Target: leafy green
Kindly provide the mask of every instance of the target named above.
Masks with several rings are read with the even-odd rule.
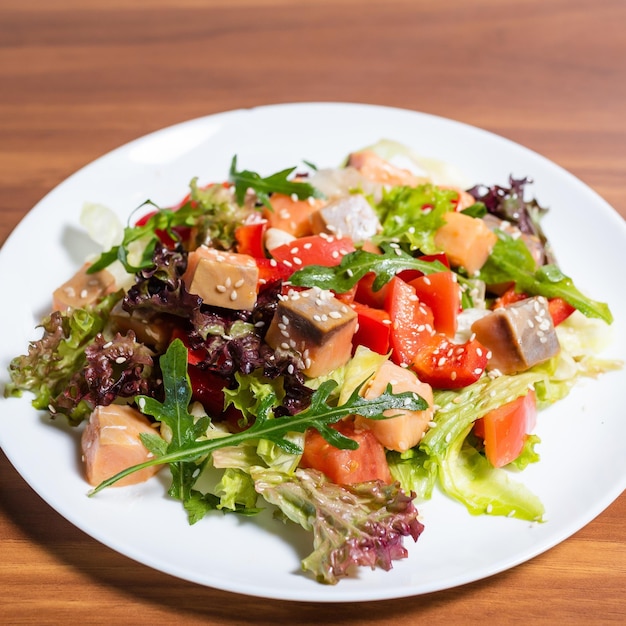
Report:
[[[467,444],[466,439],[475,421],[491,410],[514,398],[525,394],[534,385],[538,386],[548,377],[544,371],[531,371],[511,376],[503,376],[493,379],[486,377],[459,391],[435,391],[435,403],[438,407],[433,424],[418,446],[404,454],[389,453],[388,458],[392,475],[401,482],[403,489],[415,491],[421,499],[431,498],[434,485],[438,480],[443,491],[467,506],[470,511],[515,516],[533,520],[540,514],[538,502],[532,495],[502,475],[505,470],[496,470],[473,448]]]
[[[173,433],[165,454],[159,454],[156,449],[154,458],[126,469],[106,480],[92,490],[92,495],[140,469],[161,464],[169,464],[172,471],[173,481],[169,494],[184,501],[190,496],[200,465],[215,450],[229,446],[234,446],[253,440],[267,439],[289,454],[301,454],[301,448],[287,437],[291,433],[304,432],[309,428],[316,428],[328,442],[340,449],[354,449],[359,446],[355,441],[341,434],[330,426],[341,419],[354,414],[374,419],[387,419],[385,412],[391,409],[423,410],[428,406],[423,398],[412,392],[393,394],[390,385],[381,396],[369,400],[361,397],[357,388],[346,403],[333,407],[326,402],[337,384],[334,380],[325,381],[315,392],[307,409],[293,416],[274,418],[271,413],[276,401],[274,394],[269,394],[259,405],[255,422],[245,431],[207,440],[201,437],[210,424],[207,417],[196,419],[188,410],[191,391],[187,370],[187,351],[181,340],[175,339],[160,360],[165,394],[164,403],[144,396],[137,397],[137,403],[141,411],[165,423]]]
[[[189,200],[178,208],[160,208],[149,200],[141,206],[151,206],[154,210],[145,222],[141,221],[139,225],[127,226],[124,230],[121,243],[104,252],[90,267],[88,271],[92,273],[105,268],[116,260],[120,261],[128,273],[134,273],[152,266],[154,249],[166,234],[173,242],[181,239],[176,229],[183,227],[193,228],[199,241],[223,249],[229,249],[235,241],[234,231],[254,210],[235,204],[229,191],[220,185],[212,185],[202,188],[198,187],[197,178],[193,178],[190,182]]]
[[[453,200],[459,195],[455,190],[438,187],[432,184],[425,184],[415,187],[394,187],[384,191],[382,199],[375,207],[383,228],[382,232],[373,238],[373,243],[380,244],[391,241],[402,244],[406,242],[411,250],[419,250],[425,254],[431,254],[439,251],[434,242],[435,232],[445,223],[442,215],[454,209]]]
[[[566,301],[587,316],[600,319],[609,324],[614,320],[607,304],[595,301],[583,295],[575,286],[572,280],[561,271],[556,265],[550,264],[542,266],[537,269],[531,255],[521,239],[515,239],[498,230],[498,239],[487,261],[480,271],[479,278],[483,280],[488,284],[496,284],[514,281],[517,290],[530,295],[541,295],[547,298],[559,297]]]
[[[391,569],[392,561],[406,557],[408,553],[402,544],[403,537],[411,536],[416,542],[424,527],[418,520],[418,512],[412,501],[412,496],[403,492],[396,483],[389,485],[376,481],[343,486],[334,484],[317,471],[299,469],[293,475],[254,467],[252,473],[258,491],[264,499],[278,507],[283,516],[313,533],[314,551],[302,561],[302,570],[312,572],[318,581],[327,584],[336,584],[340,578],[346,576],[354,566],[379,567],[385,570]]]
[[[28,354],[15,357],[8,366],[12,382],[5,387],[4,395],[16,397],[21,395],[22,391],[30,391],[35,395],[32,404],[35,409],[62,413],[66,415],[70,424],[77,425],[90,414],[93,407],[85,401],[73,402],[74,398],[66,398],[69,389],[79,384],[81,375],[87,363],[85,349],[94,342],[95,338],[105,327],[110,311],[121,296],[119,292],[106,297],[100,302],[85,308],[75,309],[66,312],[54,311],[43,319],[40,325],[44,332],[40,339],[29,344]]]
[[[399,272],[408,269],[415,269],[427,274],[448,270],[440,261],[423,261],[408,254],[395,244],[382,245],[382,254],[373,253],[362,250],[357,250],[343,256],[340,264],[332,267],[317,265],[312,265],[302,268],[291,275],[290,282],[294,285],[299,286],[316,287],[341,293],[349,291],[362,277],[371,272],[377,274],[372,287],[377,292]]]
[[[229,174],[230,181],[234,184],[236,199],[239,205],[243,205],[247,191],[251,189],[255,191],[257,199],[271,210],[270,193],[278,193],[289,195],[294,195],[301,200],[311,197],[321,197],[320,191],[308,183],[292,181],[288,178],[296,168],[294,167],[286,169],[266,177],[261,177],[258,173],[247,170],[237,171],[237,155],[232,158]]]
[[[447,494],[463,503],[471,514],[478,515],[483,514],[507,516],[530,521],[542,521],[544,508],[539,498],[522,484],[514,481],[506,470],[494,468],[487,459],[465,441],[466,436],[471,428],[471,424],[461,436],[450,442],[443,456],[439,461],[440,470],[439,475],[442,488]]]

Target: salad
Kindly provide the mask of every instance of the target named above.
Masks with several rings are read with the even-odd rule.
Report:
[[[171,474],[169,495],[181,501],[192,524],[216,512],[253,516],[269,503],[280,519],[297,523],[312,533],[313,550],[301,566],[320,582],[334,584],[360,566],[391,568],[393,561],[407,556],[404,538],[418,539],[424,527],[417,507],[439,489],[475,514],[502,515],[541,523],[544,513],[541,501],[511,473],[539,460],[533,430],[538,411],[563,398],[580,376],[594,376],[619,365],[596,357],[603,328],[613,321],[608,307],[582,294],[560,268],[540,224],[545,209],[525,196],[531,181],[511,179],[507,186],[448,187],[383,159],[376,148],[353,152],[341,167],[319,169],[310,162],[266,177],[244,169],[233,158],[227,180],[200,186],[193,178],[188,195],[176,206],[164,208],[147,201],[122,228],[104,207],[86,205],[82,221],[106,248],[52,294],[52,312],[41,322],[42,336],[11,362],[7,396],[33,392],[33,406],[80,428],[85,475],[95,497],[101,489],[148,480],[166,466]]]

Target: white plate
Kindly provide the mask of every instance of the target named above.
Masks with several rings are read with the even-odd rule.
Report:
[[[556,545],[587,524],[624,491],[626,472],[626,422],[623,418],[623,390],[626,386],[626,370],[582,382],[565,401],[541,414],[538,429],[542,460],[519,477],[543,499],[547,522],[540,525],[510,519],[470,516],[463,507],[439,494],[420,508],[426,528],[417,545],[409,545],[410,557],[395,564],[391,572],[365,570],[333,587],[320,585],[300,572],[300,559],[311,551],[308,535],[265,516],[255,520],[217,514],[189,527],[181,504],[169,500],[159,479],[137,487],[108,489],[90,499],[79,466],[78,431],[53,423],[32,409],[29,397],[0,401],[0,445],[19,473],[44,500],[77,527],[111,548],[153,568],[204,585],[240,593],[278,599],[331,602],[373,600],[417,595],[467,583],[515,566]],[[362,105],[329,103],[281,105],[229,112],[186,122],[133,141],[86,166],[47,195],[25,218],[0,251],[4,300],[0,367],[2,383],[7,381],[6,367],[13,356],[24,353],[29,339],[36,338],[35,326],[48,308],[52,289],[69,277],[92,249],[79,227],[79,215],[84,200],[106,204],[124,218],[147,197],[162,205],[179,201],[194,175],[204,182],[224,180],[233,154],[238,154],[239,166],[268,174],[306,159],[320,165],[338,165],[349,151],[388,138],[403,142],[421,154],[443,159],[461,168],[473,182],[506,184],[509,174],[532,177],[535,197],[552,210],[544,222],[565,272],[596,299],[608,302],[615,316],[614,343],[606,356],[626,356],[626,289],[615,290],[614,268],[625,266],[626,226],[621,217],[584,184],[546,159],[514,143],[475,128],[441,118],[398,109]]]

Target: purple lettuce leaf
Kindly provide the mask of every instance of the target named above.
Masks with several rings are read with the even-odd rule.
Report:
[[[398,483],[389,485],[376,481],[342,486],[334,484],[317,471],[298,469],[293,476],[270,470],[253,469],[252,474],[257,492],[268,502],[278,507],[284,517],[299,524],[306,530],[313,532],[314,551],[302,561],[302,570],[311,572],[320,583],[335,584],[342,578],[351,575],[357,567],[381,568],[387,571],[391,569],[394,561],[405,558],[409,553],[403,544],[404,537],[411,537],[416,542],[424,528],[418,517],[418,512],[413,503],[412,496],[403,492]]]

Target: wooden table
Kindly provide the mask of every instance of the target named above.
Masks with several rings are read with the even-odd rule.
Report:
[[[78,168],[119,145],[153,130],[187,119],[234,108],[289,101],[352,101],[397,106],[449,117],[493,131],[540,152],[580,177],[626,217],[626,4],[621,0],[565,0],[385,1],[319,0],[310,3],[280,0],[2,0],[0,14],[0,243],[43,195]],[[460,588],[409,599],[350,605],[321,605],[260,600],[196,586],[144,567],[106,548],[74,528],[34,494],[0,454],[0,623],[66,623],[349,624],[512,622],[597,624],[626,619],[626,497],[622,496],[587,527],[554,549],[508,572]]]

